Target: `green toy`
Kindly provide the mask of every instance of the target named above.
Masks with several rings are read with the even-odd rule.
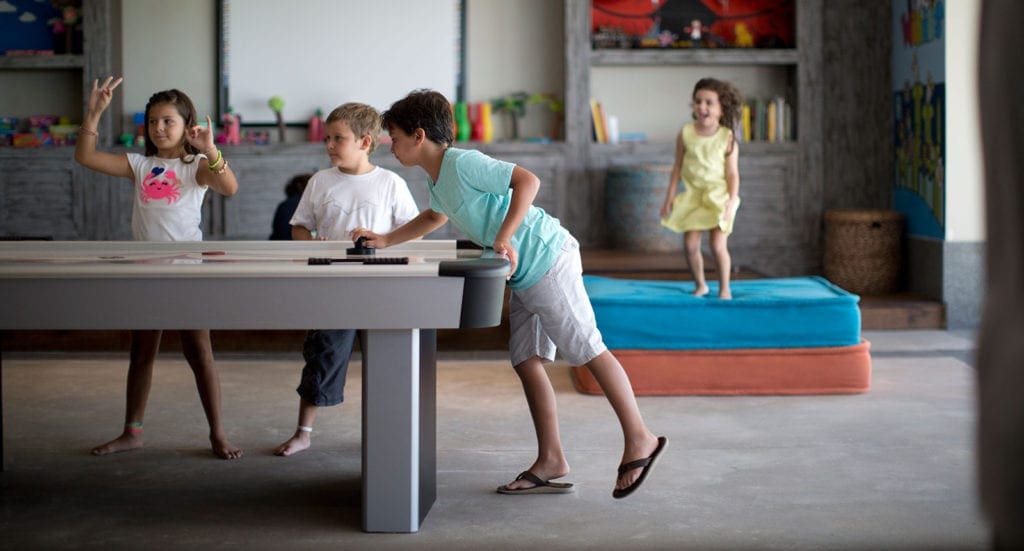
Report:
[[[279,142],[284,144],[286,135],[285,129],[285,125],[283,117],[283,110],[285,103],[283,98],[279,96],[274,96],[269,99],[268,104],[271,109],[275,114],[279,135]]]

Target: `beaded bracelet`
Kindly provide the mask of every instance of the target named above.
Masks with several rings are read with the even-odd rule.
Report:
[[[221,165],[219,169],[212,169],[211,167],[211,172],[216,175],[220,175],[225,173],[228,168],[228,164],[226,160],[221,157],[220,159]]]

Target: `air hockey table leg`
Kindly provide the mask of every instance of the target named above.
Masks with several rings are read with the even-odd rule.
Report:
[[[363,349],[363,392],[362,477],[363,530],[369,532],[416,532],[436,498],[436,330],[368,330],[364,332]]]

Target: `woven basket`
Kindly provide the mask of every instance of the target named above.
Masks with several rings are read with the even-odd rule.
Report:
[[[900,212],[881,210],[833,210],[825,212],[824,267],[824,276],[833,283],[852,293],[863,295],[878,295],[898,292],[900,285],[904,216]]]

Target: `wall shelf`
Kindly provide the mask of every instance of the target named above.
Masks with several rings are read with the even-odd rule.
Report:
[[[62,55],[40,56],[0,56],[0,69],[7,70],[19,69],[32,70],[75,69],[80,69],[84,67],[85,63],[85,59],[84,55],[74,54],[60,54]]]
[[[590,50],[590,64],[594,66],[650,65],[654,66],[679,65],[797,65],[799,60],[798,51],[794,49],[727,49],[695,48],[693,49],[602,49]]]

